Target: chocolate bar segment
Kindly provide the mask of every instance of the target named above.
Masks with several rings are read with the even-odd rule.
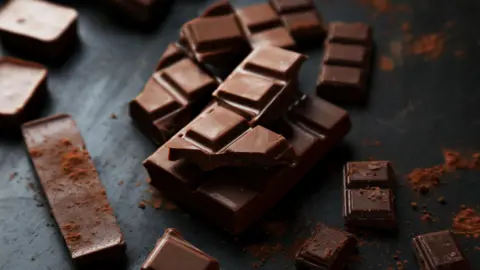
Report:
[[[0,129],[7,128],[18,128],[20,123],[26,120],[31,116],[37,113],[42,106],[40,104],[47,92],[47,78],[48,72],[47,68],[39,64],[9,57],[4,57],[0,59],[0,85],[4,86],[0,92]]]
[[[333,65],[343,66],[364,68],[368,67],[370,60],[370,51],[367,47],[360,45],[354,45],[335,43],[329,43],[325,48],[324,60],[324,64]]]
[[[458,269],[467,270],[472,269],[469,263],[460,250],[458,245],[454,238],[453,234],[449,231],[440,231],[438,232],[429,233],[417,236],[413,238],[413,248],[419,265],[421,270],[437,270]]]
[[[315,7],[313,0],[270,0],[271,5],[280,13],[282,14],[311,9],[314,9]]]
[[[173,161],[169,159],[169,147],[178,136],[174,137],[143,162],[151,178],[151,184],[180,205],[185,207],[230,232],[234,234],[238,234],[246,229],[284,196],[327,152],[347,134],[351,126],[349,117],[347,112],[315,96],[309,96],[290,108],[285,117],[279,120],[270,130],[283,136],[293,148],[298,157],[298,161],[295,166],[281,165],[265,169],[261,168],[218,168],[209,172],[205,172],[189,161],[182,159]]]
[[[208,103],[210,95],[218,85],[217,80],[206,72],[195,62],[186,56],[185,52],[176,44],[169,44],[158,65],[160,69],[152,75],[142,91],[134,100],[130,102],[130,115],[140,129],[144,133],[157,144],[161,144],[167,140],[192,120],[204,107]]]
[[[6,2],[0,11],[0,33],[4,46],[21,54],[43,60],[62,60],[73,48],[78,38],[77,33],[77,25],[78,15],[77,11],[71,8],[45,1],[34,0],[28,1],[23,1],[15,0]]]
[[[296,45],[294,40],[287,29],[283,26],[279,26],[274,28],[259,32],[251,35],[250,40],[252,48],[258,48],[262,47],[269,46],[277,47],[290,50],[294,50]]]
[[[23,135],[33,164],[42,187],[50,206],[54,218],[57,223],[64,238],[73,260],[78,263],[86,263],[98,260],[118,259],[119,255],[124,252],[125,246],[123,236],[107,197],[103,186],[89,154],[85,147],[85,143],[73,119],[67,115],[56,115],[30,122],[23,125]]]
[[[296,80],[301,64],[305,61],[306,57],[300,54],[274,47],[262,47],[253,51],[218,88],[213,94],[219,104],[247,118],[251,126],[267,123],[281,116],[296,99],[298,94]]]
[[[246,120],[241,116],[229,110],[219,106],[212,106],[212,108],[205,111],[183,130],[176,137],[169,145],[169,160],[175,160],[184,159],[196,164],[204,171],[209,171],[221,167],[268,167],[281,164],[294,164],[296,156],[290,144],[280,135],[260,126],[250,128]]]
[[[322,97],[333,102],[346,103],[357,103],[365,101],[366,91],[366,75],[362,69],[363,68],[356,67],[336,66],[324,64],[317,82],[317,94]]]
[[[165,233],[157,242],[155,247],[142,266],[140,270],[167,270],[171,269],[180,270],[219,270],[220,268],[218,261],[184,240],[180,234],[174,229],[166,229]]]
[[[349,162],[345,165],[344,172],[344,217],[346,225],[350,228],[363,227],[375,227],[390,230],[395,229],[397,225],[396,218],[395,200],[393,192],[396,181],[390,162],[384,161],[370,161],[366,162]]]
[[[219,0],[208,6],[205,10],[200,16],[201,17],[210,17],[221,16],[230,14],[234,13],[234,11],[233,7],[229,1],[227,0]]]
[[[300,248],[296,255],[296,269],[301,270],[331,269],[340,270],[344,268],[350,256],[352,255],[356,248],[357,240],[352,234],[325,226],[326,225],[318,224],[311,236]]]
[[[331,43],[352,44],[357,44],[366,46],[370,46],[372,42],[372,32],[371,28],[367,25],[363,23],[353,23],[333,22],[335,23],[330,23],[328,33],[327,42]]]

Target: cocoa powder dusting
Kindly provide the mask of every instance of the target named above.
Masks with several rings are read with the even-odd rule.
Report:
[[[381,70],[386,71],[393,71],[395,66],[394,63],[393,59],[389,57],[385,56],[381,56],[379,62],[379,66]]]
[[[445,41],[443,33],[431,33],[429,34],[423,35],[413,40],[413,41],[410,47],[410,50],[413,55],[421,55],[425,56],[429,60],[436,60],[442,53],[444,49],[444,45]]]
[[[437,165],[430,168],[417,168],[410,172],[407,177],[412,185],[413,185],[414,189],[424,192],[425,190],[429,189],[434,186],[437,186],[440,182],[440,177],[445,173],[445,169],[443,165]]]
[[[466,208],[461,210],[453,219],[453,224],[452,228],[454,233],[466,235],[467,237],[471,237],[478,238],[480,235],[480,217],[478,213],[474,209],[470,208]]]
[[[448,170],[453,171],[457,169],[475,169],[479,167],[479,160],[480,154],[478,153],[473,154],[471,157],[467,158],[462,156],[459,152],[450,150],[444,150],[444,154],[445,166],[446,166]]]
[[[41,157],[43,155],[42,151],[35,149],[33,149],[29,151],[30,154],[32,158]]]

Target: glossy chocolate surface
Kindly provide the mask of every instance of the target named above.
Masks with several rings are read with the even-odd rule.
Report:
[[[251,168],[221,168],[205,173],[196,165],[184,160],[171,161],[168,157],[169,153],[169,145],[174,143],[174,137],[143,162],[151,178],[151,184],[178,203],[228,231],[235,234],[242,232],[258,219],[290,190],[317,162],[335,144],[341,140],[350,129],[350,120],[347,112],[319,98],[312,96],[304,99],[291,108],[283,119],[278,122],[271,130],[285,137],[292,146],[298,156],[298,163],[293,167],[282,165],[267,169]]]
[[[366,75],[362,69],[357,67],[336,66],[330,65],[323,65],[320,75],[317,82],[317,94],[325,99],[336,102],[356,102],[365,98],[365,87]]]
[[[322,20],[320,16],[317,11],[313,8],[312,10],[303,11],[299,12],[284,14],[282,17],[284,24],[291,34],[294,39],[299,43],[313,42],[315,41],[322,40],[325,36],[326,30]]]
[[[467,270],[472,269],[460,250],[458,245],[455,240],[453,234],[449,231],[440,231],[438,232],[429,233],[417,236],[413,238],[413,247],[421,270]]]
[[[259,32],[251,35],[250,40],[252,48],[258,48],[266,46],[272,46],[292,50],[294,49],[296,45],[295,41],[287,29],[283,26],[279,26],[274,28]]]
[[[123,236],[107,197],[106,193],[90,156],[86,149],[84,141],[73,119],[67,115],[56,115],[23,124],[23,134],[31,159],[44,192],[50,206],[52,214],[65,240],[73,260],[79,263],[83,263],[95,260],[106,260],[123,253],[125,246]]]
[[[396,181],[394,173],[390,162],[386,161],[364,161],[362,162],[349,162],[345,165],[344,170],[344,186],[347,188],[362,188],[369,187],[394,188]]]
[[[365,68],[369,63],[370,51],[367,47],[360,45],[355,45],[336,43],[328,43],[325,47],[325,51],[323,60],[325,65],[326,64],[330,65],[347,66]]]
[[[271,5],[280,13],[286,13],[299,11],[303,10],[314,9],[315,7],[313,0],[270,0]]]
[[[372,32],[371,27],[363,23],[350,23],[338,22],[334,22],[329,25],[327,41],[328,42],[347,44],[357,44],[369,46],[372,41]]]
[[[252,5],[238,9],[236,10],[237,15],[242,23],[253,33],[278,26],[281,24],[280,17],[275,11],[268,3],[262,4]]]
[[[325,269],[340,270],[344,268],[349,258],[353,253],[356,248],[357,240],[352,234],[325,226],[326,225],[318,224],[311,236],[300,248],[296,255],[296,268],[299,270],[312,270]]]
[[[157,242],[155,247],[142,266],[141,270],[219,270],[220,268],[218,261],[184,240],[180,234],[174,229],[166,229],[165,233]]]

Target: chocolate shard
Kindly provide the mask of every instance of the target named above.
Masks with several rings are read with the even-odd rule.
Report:
[[[417,261],[421,269],[430,270],[458,269],[467,270],[472,269],[469,263],[462,253],[453,235],[450,231],[441,231],[437,232],[429,233],[414,237],[412,242],[414,251],[416,255]]]
[[[78,39],[77,30],[78,13],[75,9],[49,2],[36,0],[28,1],[15,0],[6,2],[0,11],[0,33],[4,46],[9,49],[24,55],[41,60],[54,61],[61,61],[71,52]]]
[[[135,99],[130,102],[129,112],[131,117],[135,122],[141,131],[144,133],[157,144],[162,144],[192,120],[208,103],[212,92],[218,85],[218,80],[205,71],[199,64],[187,57],[186,53],[177,44],[169,44],[162,57],[158,65],[158,70],[150,77],[143,90]]]
[[[230,2],[227,0],[219,0],[208,6],[205,10],[200,16],[201,17],[210,17],[221,16],[230,14],[234,13],[234,9]]]
[[[253,128],[249,128],[245,119],[239,115],[224,108],[217,106],[213,106],[213,108],[206,111],[198,117],[181,132],[177,136],[169,145],[169,159],[174,160],[185,159],[196,164],[204,171],[209,171],[221,167],[261,167],[265,168],[282,164],[287,164],[294,165],[296,157],[295,153],[291,145],[282,136],[263,127],[257,126]]]
[[[344,268],[350,256],[352,255],[356,248],[357,240],[352,234],[325,226],[326,225],[318,224],[311,236],[300,248],[296,255],[296,268],[299,270],[303,270],[332,269],[339,270]]]
[[[213,95],[219,104],[241,115],[246,118],[251,126],[266,124],[280,117],[298,97],[299,93],[297,89],[297,78],[299,70],[306,57],[297,53],[274,47],[261,47],[253,51],[216,90]]]
[[[0,129],[17,129],[21,123],[32,116],[37,114],[43,100],[47,93],[47,81],[48,71],[46,67],[40,64],[34,62],[30,62],[10,57],[4,57],[0,59],[0,85],[4,86],[0,94]]]
[[[140,270],[219,270],[220,268],[218,261],[186,241],[182,237],[179,232],[174,229],[166,229],[165,233],[157,242],[155,247],[142,266]]]
[[[272,207],[337,143],[347,134],[351,126],[350,119],[346,111],[315,96],[308,96],[291,106],[284,117],[278,119],[277,124],[272,124],[270,130],[283,136],[289,143],[298,157],[296,166],[281,165],[268,168],[241,167],[218,168],[212,171],[204,172],[196,165],[184,159],[173,161],[169,159],[170,147],[179,136],[175,136],[144,161],[144,165],[150,176],[152,185],[160,190],[174,201],[215,224],[234,234],[240,233],[246,229]]]
[[[85,143],[73,119],[67,115],[56,115],[23,124],[23,134],[31,159],[44,192],[50,206],[54,218],[58,225],[72,257],[75,262],[80,264],[103,260],[117,259],[124,251],[125,247],[124,238],[108,200],[105,190],[100,180],[91,158],[85,147]]]

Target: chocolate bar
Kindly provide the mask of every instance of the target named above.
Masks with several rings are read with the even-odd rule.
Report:
[[[272,46],[287,49],[294,49],[296,44],[289,32],[282,24],[280,17],[270,5],[265,3],[263,4],[251,5],[243,8],[237,9],[236,13],[244,28],[245,32],[249,38],[251,46],[254,48],[259,48],[263,46]]]
[[[160,145],[167,140],[193,119],[204,107],[209,102],[211,93],[218,85],[218,81],[201,68],[198,64],[186,56],[182,49],[175,44],[169,44],[157,67],[157,71],[152,75],[142,91],[135,99],[130,102],[130,115],[142,132],[156,143]]]
[[[137,25],[149,26],[153,26],[159,21],[160,21],[166,11],[173,0],[127,0],[129,1],[121,0],[103,0],[107,5],[109,9],[113,9],[117,14],[119,19],[133,23]]]
[[[14,128],[18,129],[19,124],[38,112],[41,107],[42,102],[47,93],[47,78],[48,72],[47,68],[42,65],[32,62],[25,61],[10,57],[4,57],[0,59],[0,83],[3,87],[0,93],[0,129],[7,128]]]
[[[292,105],[286,115],[275,124],[270,130],[283,136],[292,146],[298,157],[298,161],[295,166],[281,165],[265,169],[261,168],[219,168],[209,172],[204,172],[195,164],[183,159],[174,161],[169,160],[169,148],[179,136],[175,136],[144,161],[144,165],[151,177],[151,184],[180,205],[185,207],[230,232],[234,234],[238,234],[246,229],[284,196],[318,161],[327,152],[347,134],[351,126],[350,119],[347,112],[315,96],[309,96]],[[218,104],[212,104],[206,111]]]
[[[205,10],[200,16],[201,17],[210,17],[221,16],[230,14],[234,13],[234,9],[233,7],[228,0],[219,0],[208,6]]]
[[[316,227],[312,235],[300,248],[296,255],[296,269],[301,270],[308,270],[325,269],[339,270],[344,269],[349,258],[355,250],[358,241],[352,234],[325,226],[319,223]]]
[[[319,13],[318,13],[312,0],[270,0],[270,3],[275,10],[279,13],[286,28],[294,39],[296,43],[303,46],[315,44],[314,40],[323,40],[326,34],[326,30]]]
[[[325,45],[325,52],[323,62],[323,66],[317,82],[317,94],[322,97],[331,101],[337,102],[354,103],[360,103],[365,101],[366,93],[366,88],[370,71],[370,63],[372,47],[372,36],[370,27],[362,23],[330,23],[329,32]]]
[[[4,46],[10,50],[32,57],[44,60],[62,60],[74,46],[78,38],[77,33],[77,26],[78,14],[75,9],[45,1],[34,0],[30,1],[15,1],[7,1],[0,11],[0,33]]]
[[[219,106],[214,106],[203,113],[182,130],[169,145],[169,160],[175,160],[184,159],[197,164],[203,171],[209,171],[220,167],[253,166],[266,168],[272,166],[282,164],[294,164],[296,159],[295,153],[291,145],[282,136],[263,127],[259,126],[250,129],[245,118],[229,110]]]
[[[25,123],[22,128],[24,139],[41,185],[50,206],[54,218],[57,223],[73,259],[77,263],[86,263],[98,260],[103,260],[117,256],[124,252],[125,246],[124,239],[97,172],[90,156],[86,149],[84,141],[73,119],[67,115],[56,115]]]
[[[363,227],[375,227],[390,230],[395,229],[397,225],[395,203],[393,191],[396,181],[390,163],[386,161],[371,161],[367,162],[348,162],[344,169],[344,217],[346,225],[350,228]]]
[[[140,270],[167,270],[171,269],[180,270],[219,270],[220,268],[218,261],[192,245],[183,239],[179,232],[174,229],[166,229],[165,233],[157,242],[155,247],[142,266]]]
[[[412,242],[414,251],[421,270],[429,270],[456,269],[467,270],[471,269],[470,264],[462,254],[454,238],[453,234],[449,231],[441,231],[421,235],[414,237]]]
[[[306,57],[297,53],[274,47],[260,47],[252,52],[232,73],[218,88],[213,94],[216,100],[223,106],[247,118],[251,126],[258,124],[265,124],[281,116],[296,99],[298,94],[297,85],[297,78],[300,67],[306,59]]]

